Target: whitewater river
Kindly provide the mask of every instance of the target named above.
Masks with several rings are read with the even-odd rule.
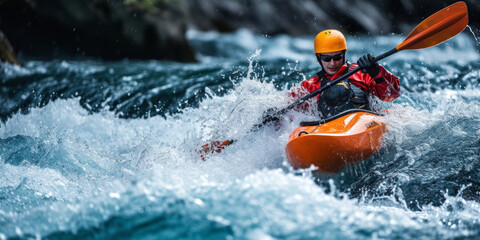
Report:
[[[284,150],[290,132],[302,121],[315,119],[314,114],[291,111],[278,126],[267,126],[254,133],[248,130],[260,121],[263,111],[272,107],[282,108],[290,102],[289,89],[320,70],[313,54],[313,36],[298,37],[254,35],[245,29],[229,34],[189,32],[188,36],[200,62],[194,63],[125,60],[113,62],[90,59],[58,59],[47,61],[25,58],[23,67],[0,64],[0,239],[314,239],[480,239],[480,46],[468,29],[464,33],[441,45],[429,49],[400,52],[380,62],[401,79],[402,95],[391,104],[383,104],[390,112],[385,118],[388,129],[382,150],[364,163],[332,176],[320,176],[308,170],[296,171],[289,167]],[[378,55],[398,45],[406,36],[389,35],[385,36],[347,36],[348,48],[347,58],[352,61],[369,52]],[[195,150],[211,140],[237,139],[234,144],[203,161]]]

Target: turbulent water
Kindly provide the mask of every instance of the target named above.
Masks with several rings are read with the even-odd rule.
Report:
[[[230,34],[189,32],[188,36],[200,62],[187,64],[157,61],[131,61],[109,62],[92,59],[59,59],[47,61],[26,58],[23,67],[2,64],[0,68],[1,113],[0,140],[0,239],[282,239],[480,239],[480,60],[479,45],[468,31],[441,45],[429,49],[401,52],[380,62],[401,79],[402,95],[391,104],[383,105],[390,110],[385,119],[388,129],[382,150],[367,161],[335,175],[321,176],[309,170],[296,171],[289,167],[284,150],[289,134],[301,121],[316,119],[311,113],[290,112],[278,126],[267,126],[256,132],[249,131],[252,126],[260,121],[263,111],[272,107],[282,108],[289,103],[289,89],[320,70],[313,55],[312,36],[301,37],[279,36],[273,37],[252,35],[249,31],[243,30]],[[406,36],[348,36],[348,59],[355,61],[364,53],[380,54],[399,44]],[[203,161],[195,150],[211,140],[237,139],[234,144]]]

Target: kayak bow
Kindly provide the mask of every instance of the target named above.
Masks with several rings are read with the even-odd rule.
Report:
[[[324,124],[315,123],[304,123],[300,125],[309,125],[296,128],[290,135],[286,148],[287,157],[291,165],[295,168],[308,168],[312,165],[318,168],[317,172],[328,173],[337,173],[347,166],[367,159],[379,150],[381,146],[383,134],[387,131],[386,127],[381,118],[378,114],[369,111],[354,109],[339,114],[326,120]]]

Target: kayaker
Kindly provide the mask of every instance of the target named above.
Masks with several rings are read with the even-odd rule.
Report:
[[[349,109],[356,108],[369,110],[373,110],[371,104],[371,95],[375,96],[384,101],[392,101],[400,95],[400,88],[399,79],[385,69],[385,68],[374,61],[374,57],[370,53],[363,56],[355,63],[350,63],[344,59],[347,51],[347,44],[344,36],[340,31],[331,29],[320,32],[316,37],[314,41],[315,55],[322,68],[315,76],[300,83],[301,87],[292,93],[292,97],[301,97],[318,89],[324,84],[341,76],[358,66],[365,69],[355,73],[347,80],[334,85],[317,96],[318,109],[322,117],[326,117],[331,116]]]

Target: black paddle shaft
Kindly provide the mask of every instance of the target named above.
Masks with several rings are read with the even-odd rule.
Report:
[[[357,72],[362,69],[359,65],[358,67],[336,79],[327,83],[326,85],[314,91],[301,98],[295,102],[284,108],[272,114],[267,115],[260,124],[254,125],[254,129],[262,128],[261,127],[270,122],[278,120],[278,118],[292,109],[302,104],[307,100],[319,94],[325,90],[338,83],[348,78]],[[399,51],[395,47],[389,51],[382,54],[374,58],[375,62],[377,62]]]

